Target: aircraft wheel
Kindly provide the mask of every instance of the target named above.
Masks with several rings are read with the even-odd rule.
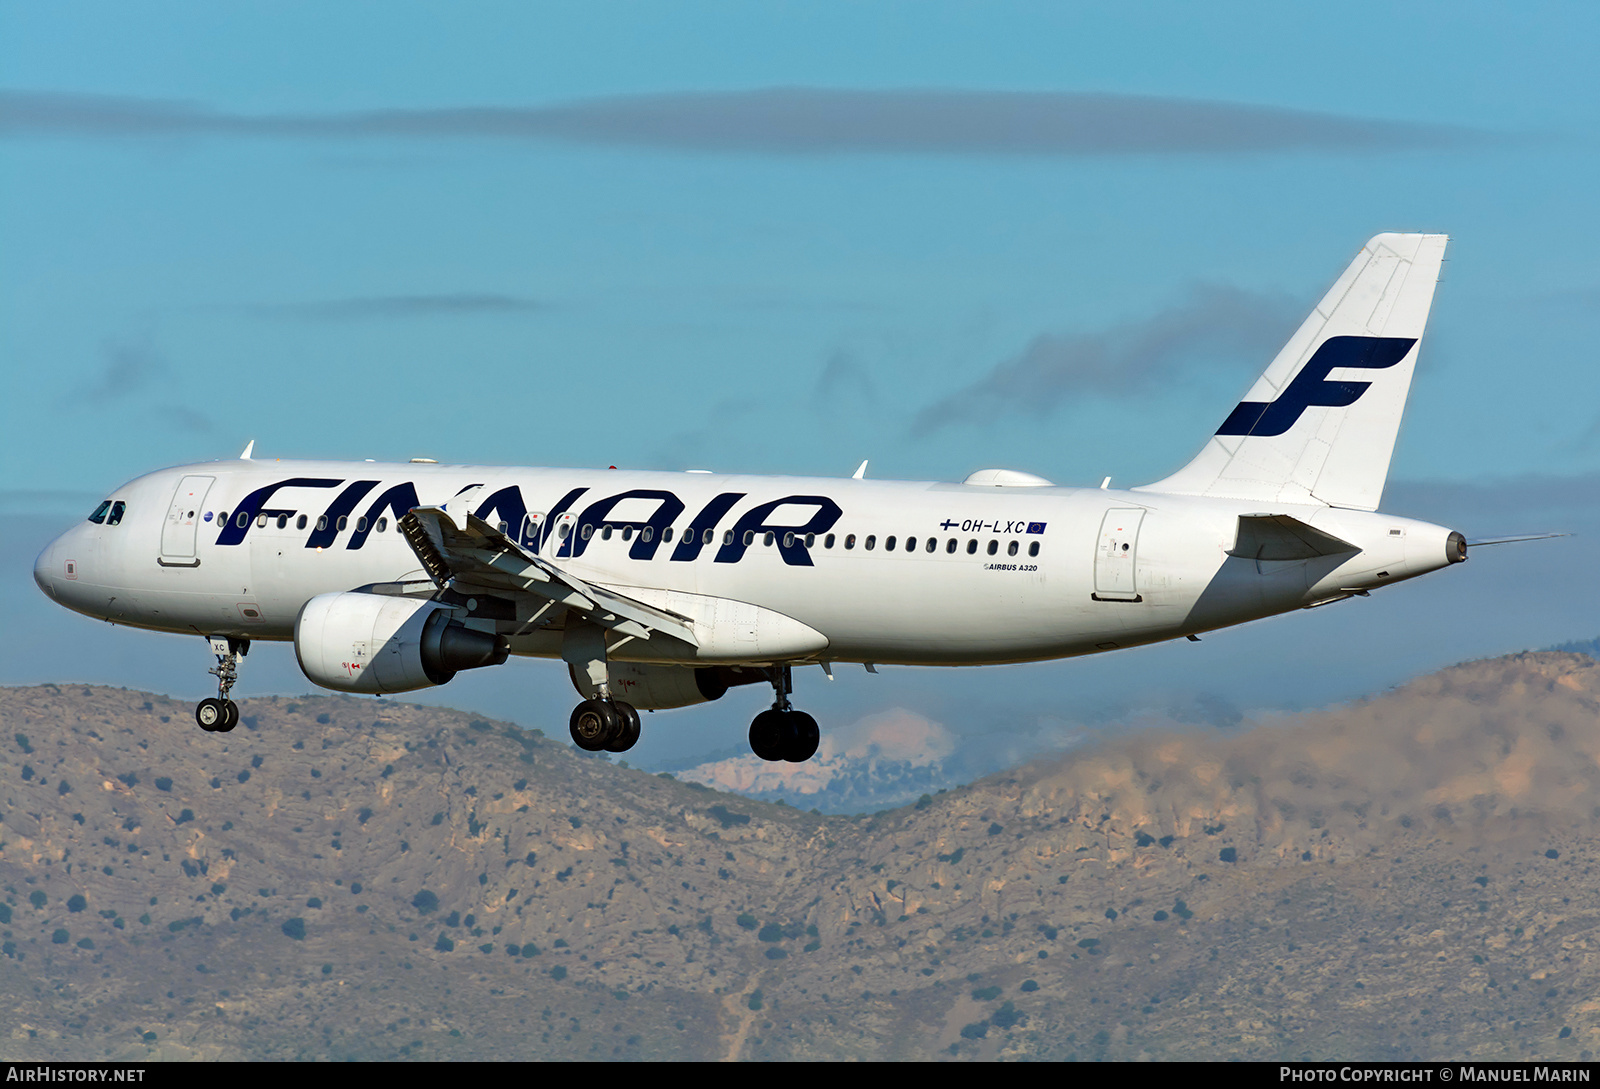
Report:
[[[240,720],[240,715],[238,707],[234,701],[228,699],[222,701],[224,712],[224,718],[214,729],[218,732],[230,732],[237,726]]]
[[[770,761],[782,760],[791,743],[794,732],[791,712],[770,709],[757,714],[750,727],[749,740],[752,751],[763,760]]]
[[[613,736],[617,734],[622,721],[612,704],[602,700],[590,699],[579,704],[572,713],[569,725],[574,743],[584,750],[593,752],[606,749]]]
[[[195,717],[197,722],[205,732],[215,732],[223,728],[221,724],[226,721],[226,710],[222,701],[214,698],[207,698],[199,702],[195,710]]]
[[[790,711],[792,730],[789,742],[784,751],[783,759],[789,762],[800,763],[809,760],[816,752],[820,742],[820,731],[816,720],[808,713],[797,711]]]
[[[641,734],[641,723],[638,711],[632,706],[624,702],[614,701],[612,707],[619,720],[618,728],[615,734],[605,747],[607,751],[615,753],[626,752],[636,744]]]

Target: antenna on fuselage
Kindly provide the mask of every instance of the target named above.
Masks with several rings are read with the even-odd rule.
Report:
[[[868,464],[868,459],[863,461],[853,475],[852,479],[860,480],[865,478],[865,475]]]
[[[252,456],[254,441],[253,439],[249,441],[239,457],[240,460],[252,460]]]

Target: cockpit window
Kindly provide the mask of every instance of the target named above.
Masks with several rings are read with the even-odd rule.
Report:
[[[110,526],[115,526],[120,524],[126,509],[126,503],[122,501],[117,501],[112,504],[110,512],[106,520],[106,524]]]
[[[106,500],[97,506],[88,519],[91,522],[97,524],[103,524],[107,514],[111,506],[111,500]]]

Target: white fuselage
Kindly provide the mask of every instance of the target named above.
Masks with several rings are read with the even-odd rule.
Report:
[[[1450,564],[1447,529],[1413,520],[1333,507],[1102,489],[441,465],[238,460],[181,467],[142,476],[114,492],[121,519],[81,523],[53,542],[36,562],[36,580],[61,605],[122,625],[214,636],[289,641],[302,606],[316,595],[387,583],[422,583],[428,576],[394,523],[414,505],[474,513],[540,557],[583,580],[695,616],[706,629],[699,648],[639,639],[613,649],[615,660],[697,662],[829,661],[970,666],[1058,658],[1175,638],[1345,597]],[[1241,514],[1286,514],[1360,548],[1358,552],[1279,562],[1234,555]],[[562,633],[526,608],[508,613],[473,605],[475,624],[509,636],[512,654],[560,658]],[[817,634],[809,643],[714,633],[718,624],[771,627],[783,617]]]

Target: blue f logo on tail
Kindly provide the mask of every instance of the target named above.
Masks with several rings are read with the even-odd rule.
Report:
[[[1329,381],[1327,376],[1335,368],[1387,369],[1401,361],[1416,343],[1416,338],[1339,336],[1330,338],[1322,344],[1276,400],[1269,402],[1241,402],[1218,429],[1216,435],[1271,437],[1285,434],[1309,407],[1346,407],[1356,402],[1370,386],[1369,382]]]

